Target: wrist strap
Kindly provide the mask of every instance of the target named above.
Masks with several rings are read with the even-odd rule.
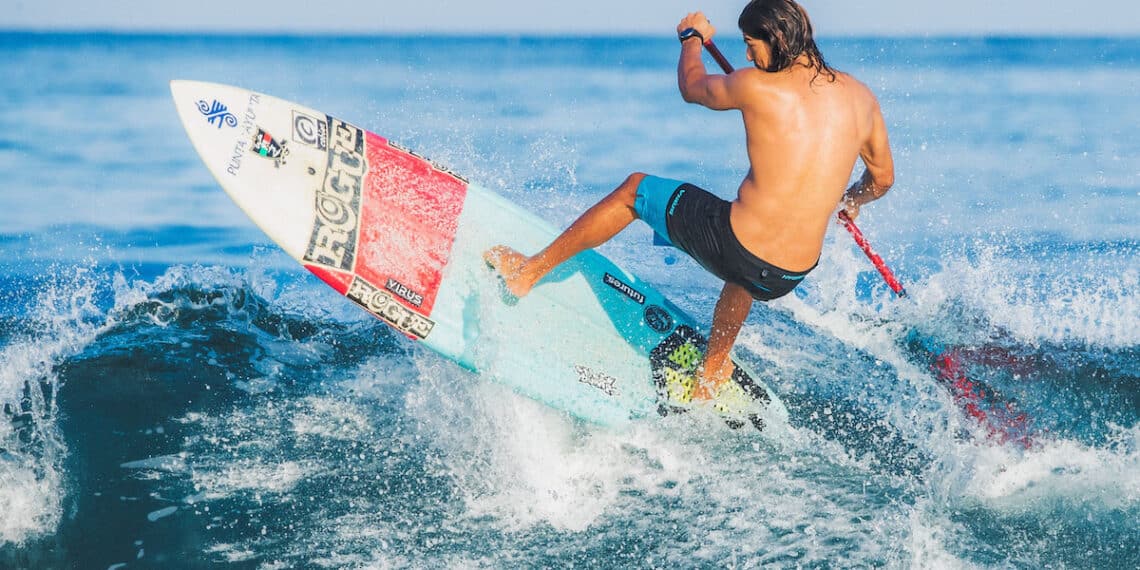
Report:
[[[686,41],[695,37],[699,39],[702,45],[706,41],[702,34],[694,28],[690,27],[679,32],[678,37],[679,40],[682,44]]]

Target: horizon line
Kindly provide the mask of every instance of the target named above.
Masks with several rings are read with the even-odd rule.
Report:
[[[161,37],[274,38],[405,39],[642,39],[650,40],[674,39],[672,35],[631,31],[598,33],[567,31],[507,31],[483,32],[448,30],[424,30],[372,31],[321,29],[295,30],[176,28],[136,28],[78,27],[72,28],[0,27],[0,35]],[[816,35],[817,40],[874,40],[878,39],[909,40],[921,39],[938,40],[994,40],[1015,39],[1079,40],[1100,39],[1140,40],[1140,32],[1019,32],[980,31],[976,32],[910,32],[895,34],[887,34],[876,32],[853,32]]]

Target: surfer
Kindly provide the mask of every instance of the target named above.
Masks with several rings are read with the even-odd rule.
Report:
[[[712,399],[734,371],[729,352],[755,300],[768,301],[790,293],[818,263],[828,223],[840,202],[853,219],[862,205],[882,197],[893,184],[894,172],[886,127],[877,100],[869,88],[851,76],[829,66],[815,44],[808,14],[792,0],[751,0],[738,19],[751,66],[728,75],[708,75],[701,59],[702,43],[712,38],[716,30],[700,11],[686,15],[677,26],[681,48],[677,81],[683,100],[715,110],[738,110],[743,117],[750,168],[739,187],[736,199],[729,203],[692,184],[635,172],[606,197],[589,209],[547,247],[531,257],[502,245],[489,249],[484,258],[498,271],[510,293],[522,298],[550,270],[584,250],[602,245],[636,219],[644,220],[660,235],[725,282],[713,314],[708,348],[693,399]],[[866,169],[854,185],[846,185],[860,157]]]

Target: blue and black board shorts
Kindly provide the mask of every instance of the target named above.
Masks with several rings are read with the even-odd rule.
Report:
[[[745,287],[754,299],[762,301],[772,300],[786,295],[799,285],[810,271],[794,272],[779,268],[755,256],[740,243],[731,229],[730,218],[731,203],[689,183],[647,175],[638,187],[635,205],[636,212],[659,236],[686,253],[719,279]]]

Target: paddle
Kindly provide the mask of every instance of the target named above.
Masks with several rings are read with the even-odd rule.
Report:
[[[837,217],[851,235],[857,244],[872,263],[894,293],[901,297],[906,297],[906,291],[882,258],[872,248],[855,223],[845,211],[840,211]],[[705,48],[725,73],[732,73],[735,69],[711,39],[707,39],[703,44]]]
[[[1014,441],[1028,448],[1034,444],[1028,416],[1018,411],[1011,401],[993,407],[985,405],[997,394],[980,383],[968,380],[964,372],[965,364],[958,351],[952,349],[926,348],[933,361],[931,366],[939,381],[946,385],[955,401],[965,412],[987,428],[991,437],[1001,442]],[[837,217],[895,294],[905,298],[906,291],[881,257],[873,249],[854,221],[845,211],[841,210]],[[732,73],[734,68],[712,40],[708,39],[703,42],[704,47],[725,73]]]

